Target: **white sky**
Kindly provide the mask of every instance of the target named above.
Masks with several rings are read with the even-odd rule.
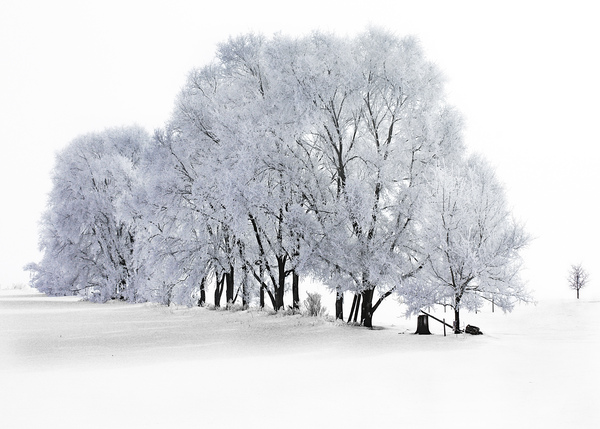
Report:
[[[265,0],[216,2],[182,1],[48,1],[3,0],[0,9],[0,130],[3,144],[0,158],[0,287],[29,280],[22,266],[41,257],[37,251],[38,223],[49,190],[54,154],[80,134],[120,125],[139,124],[150,131],[165,124],[188,70],[212,59],[216,44],[234,35],[252,30],[264,33],[306,34],[314,29],[332,30],[339,34],[354,34],[369,25],[381,26],[400,35],[418,35],[428,57],[446,73],[448,98],[467,118],[466,143],[471,150],[484,154],[496,167],[516,216],[527,223],[529,232],[536,238],[524,255],[527,269],[523,274],[538,298],[575,295],[565,285],[570,264],[582,262],[591,275],[589,294],[600,286],[599,258],[595,184],[600,183],[600,171],[595,168],[599,139],[596,126],[599,117],[600,83],[599,41],[600,33],[594,1],[455,1],[307,0],[291,3]]]

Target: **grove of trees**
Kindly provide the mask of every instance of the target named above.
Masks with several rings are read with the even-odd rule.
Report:
[[[49,294],[81,294],[98,301],[118,299],[204,306],[210,289],[215,307],[234,303],[268,305],[277,311],[288,306],[298,308],[300,278],[309,277],[320,281],[336,294],[335,318],[344,319],[344,297],[353,299],[349,318],[371,328],[375,312],[383,300],[393,295],[413,312],[437,304],[453,305],[458,330],[460,308],[478,309],[486,299],[507,310],[528,296],[519,278],[520,251],[529,241],[521,226],[512,219],[494,170],[480,157],[468,156],[462,142],[462,121],[457,111],[445,101],[441,72],[425,56],[415,38],[401,38],[373,28],[352,38],[317,32],[305,37],[242,35],[219,45],[214,62],[191,71],[175,103],[174,113],[164,128],[150,135],[137,127],[111,129],[77,138],[58,155],[48,207],[41,226],[42,261],[26,266],[32,273],[32,286]]]

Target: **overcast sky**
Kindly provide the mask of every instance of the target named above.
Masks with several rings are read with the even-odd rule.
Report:
[[[306,0],[290,3],[279,1],[217,1],[208,6],[199,1],[48,1],[4,0],[0,6],[0,135],[3,143],[0,158],[0,287],[29,280],[22,266],[38,259],[38,222],[45,205],[55,153],[80,134],[121,125],[138,124],[151,131],[168,121],[175,97],[192,67],[203,65],[213,57],[216,44],[231,36],[250,31],[299,35],[318,29],[351,35],[371,25],[380,26],[397,34],[418,36],[427,55],[446,74],[448,99],[462,112],[468,125],[464,135],[469,150],[483,154],[496,168],[516,217],[524,222],[535,239],[524,254],[526,269],[523,275],[538,297],[572,297],[565,281],[571,264],[582,262],[591,275],[589,294],[600,295],[600,259],[597,204],[600,170],[596,167],[599,141],[600,62],[599,57],[600,28],[594,2],[566,1],[361,1]]]

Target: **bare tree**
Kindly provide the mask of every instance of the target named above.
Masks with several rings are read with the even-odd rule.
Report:
[[[577,265],[572,265],[571,270],[569,276],[569,284],[570,288],[577,291],[577,299],[579,299],[579,290],[587,285],[588,279],[589,277],[587,272],[583,268],[581,263]]]

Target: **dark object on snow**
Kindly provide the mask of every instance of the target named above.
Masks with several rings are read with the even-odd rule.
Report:
[[[479,328],[475,326],[469,325],[467,325],[464,332],[473,335],[481,335],[483,334]]]
[[[441,323],[445,326],[446,326],[451,329],[453,329],[455,328],[451,325],[445,322],[445,320],[441,320],[430,314],[429,314],[422,310],[420,310],[421,312],[422,313]]]
[[[426,315],[419,315],[418,318],[418,323],[417,330],[414,334],[425,335],[429,335],[431,334],[429,330],[428,323],[428,316]]]

